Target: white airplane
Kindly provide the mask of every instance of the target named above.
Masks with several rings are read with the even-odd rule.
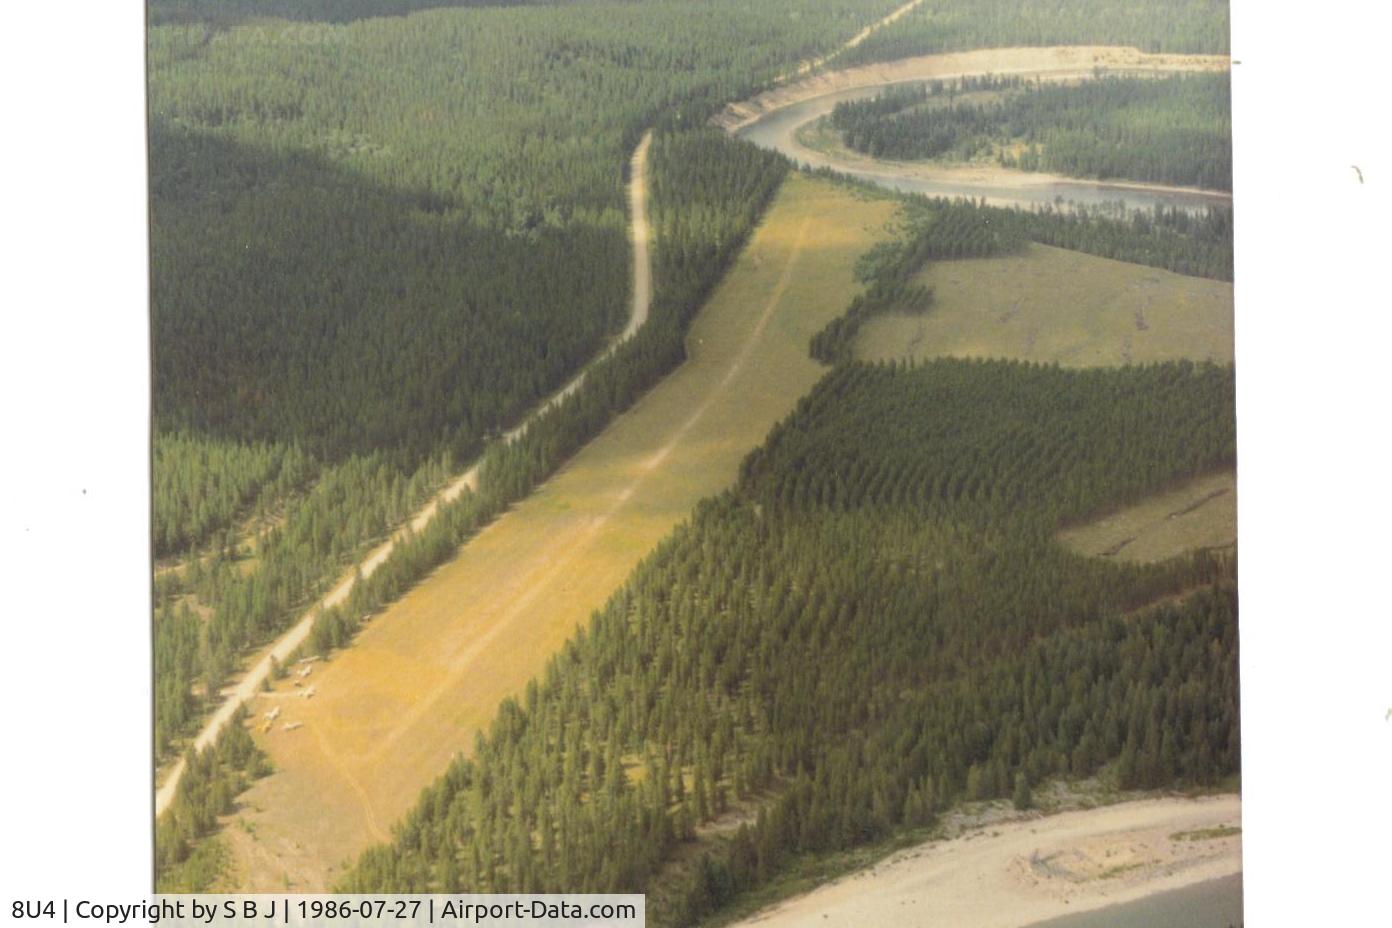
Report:
[[[316,689],[313,685],[300,694],[302,698],[308,699],[315,695]]]
[[[286,731],[293,731],[301,727],[303,723],[301,722],[292,722],[284,725],[283,728]]]
[[[279,705],[264,715],[265,721],[272,722],[281,714],[281,707]]]

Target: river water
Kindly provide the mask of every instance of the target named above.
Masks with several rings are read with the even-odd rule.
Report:
[[[1074,915],[1068,915],[1035,924],[1028,928],[1179,928],[1226,928],[1243,925],[1243,891],[1241,873],[1232,876],[1198,883],[1183,888],[1155,894],[1133,901]]]
[[[779,151],[798,163],[815,168],[826,167],[901,192],[918,193],[933,197],[985,199],[991,205],[1029,208],[1070,203],[1080,206],[1150,210],[1157,205],[1198,213],[1213,205],[1230,206],[1230,196],[1197,192],[1152,190],[1083,180],[1062,182],[1045,179],[1034,183],[1024,174],[1019,184],[970,181],[945,172],[943,177],[917,176],[897,173],[893,163],[882,163],[873,167],[844,161],[804,147],[795,140],[796,129],[831,112],[837,102],[873,97],[891,85],[880,85],[832,93],[775,110],[738,132],[738,136],[767,149]]]

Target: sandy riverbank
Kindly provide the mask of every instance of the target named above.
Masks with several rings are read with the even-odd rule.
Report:
[[[765,910],[739,924],[764,928],[788,928],[812,924],[833,928],[892,924],[901,928],[1017,928],[1062,915],[1093,910],[1241,872],[1241,834],[1204,834],[1205,830],[1241,827],[1241,802],[1236,794],[1196,799],[1169,798],[1146,800],[986,826],[950,840],[930,842],[899,853],[872,867]]]
[[[1064,75],[1089,76],[1094,69],[1178,71],[1227,70],[1230,63],[1228,56],[1208,55],[1148,54],[1133,48],[1104,46],[1065,46],[1042,48],[1005,48],[919,56],[818,74],[767,91],[748,100],[730,104],[711,121],[732,134],[776,110],[825,95],[862,87],[870,87],[889,83],[979,74]]]

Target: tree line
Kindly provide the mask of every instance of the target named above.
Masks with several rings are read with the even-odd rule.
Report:
[[[853,299],[845,313],[831,321],[810,339],[810,355],[828,365],[849,359],[857,334],[866,320],[875,315],[889,313],[923,313],[931,309],[932,290],[915,280],[931,260],[989,257],[1019,251],[1025,243],[1016,230],[990,222],[990,216],[966,201],[938,201],[929,209],[924,201],[907,200],[900,215],[906,229],[900,238],[879,244],[857,262],[856,278],[868,287]]]
[[[988,206],[980,200],[928,197],[918,194],[892,194],[872,182],[821,167],[810,173],[859,188],[868,196],[899,196],[913,211],[952,207],[975,212],[977,230],[972,234],[1000,236],[1002,241],[1020,239],[1199,277],[1229,281],[1233,280],[1233,212],[1230,206],[1211,205],[1200,211],[1158,204],[1149,209],[1130,208],[1122,199],[1109,204],[1085,205],[1064,202],[1028,208]],[[959,246],[967,254],[971,247],[965,238]],[[965,213],[958,216],[965,225]]]
[[[1198,216],[1171,207],[1133,212],[1128,219],[1118,220],[1087,211],[1048,209],[1030,211],[989,207],[975,201],[901,195],[900,235],[871,249],[857,262],[856,277],[867,288],[853,299],[846,312],[828,323],[810,339],[810,354],[823,363],[834,364],[850,359],[858,332],[868,318],[885,313],[925,313],[932,310],[932,290],[919,281],[931,261],[991,257],[1018,252],[1028,240],[1163,268],[1181,273],[1231,280],[1231,212],[1214,208]],[[887,195],[872,186],[875,195]]]
[[[202,840],[215,831],[218,818],[233,811],[235,797],[256,779],[270,773],[269,759],[255,745],[245,727],[246,711],[238,710],[213,745],[201,751],[187,751],[184,757],[185,768],[174,798],[166,812],[156,823],[155,846],[156,892],[207,892],[222,867],[221,850],[216,844]]]
[[[1236,634],[1232,560],[1202,553],[1146,566],[1082,558],[1053,541],[1060,524],[1122,503],[1233,458],[1232,369],[1181,363],[1079,372],[1021,363],[940,360],[918,366],[845,364],[834,369],[746,462],[737,488],[701,504],[691,521],[665,540],[518,700],[505,701],[489,731],[429,789],[386,844],[366,852],[339,888],[360,891],[648,891],[654,924],[692,925],[741,891],[769,880],[796,854],[849,847],[924,824],[960,799],[1012,797],[1047,778],[1105,773],[1126,788],[1212,784],[1237,771]],[[681,862],[701,826],[735,807],[758,816],[727,839],[700,839],[706,855],[695,867]]]

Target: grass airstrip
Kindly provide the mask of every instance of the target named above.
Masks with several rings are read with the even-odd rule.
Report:
[[[690,359],[579,453],[564,470],[462,548],[458,555],[368,624],[351,646],[315,668],[299,689],[282,685],[253,704],[255,717],[282,706],[276,726],[256,736],[277,770],[244,794],[236,821],[224,831],[232,856],[227,880],[244,892],[330,887],[343,864],[371,843],[388,839],[390,829],[458,752],[471,750],[476,732],[489,724],[502,698],[521,693],[556,651],[622,583],[641,559],[704,499],[734,482],[741,460],[824,372],[806,353],[810,336],[844,310],[857,289],[852,270],[857,257],[889,234],[897,204],[796,174],[791,176],[727,277],[696,319],[688,339]],[[298,698],[312,684],[314,698]]]

